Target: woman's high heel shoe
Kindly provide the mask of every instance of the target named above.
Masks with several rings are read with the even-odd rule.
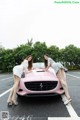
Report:
[[[68,98],[66,102],[63,104],[68,105],[70,102],[71,104],[72,99],[70,98]]]
[[[8,102],[8,106],[12,106],[14,104],[12,102]]]
[[[17,102],[13,100],[12,99],[12,103],[16,106],[18,105],[18,102]]]

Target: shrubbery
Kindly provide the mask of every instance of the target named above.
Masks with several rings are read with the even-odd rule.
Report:
[[[66,67],[71,70],[74,69],[80,69],[80,48],[75,47],[74,45],[70,45],[66,47],[64,48],[66,49],[60,49],[57,47],[53,45],[49,47],[48,48],[45,42],[42,43],[38,41],[39,42],[37,42],[34,44],[27,44],[29,43],[22,45],[21,45],[14,49],[4,49],[4,48],[2,49],[1,47],[0,52],[0,71],[5,72],[13,71],[12,70],[13,66],[14,66],[21,63],[23,59],[27,56],[31,54],[33,57],[34,62],[38,62],[37,61],[39,62],[44,60],[43,57],[43,55],[47,53],[52,58],[57,62],[59,61],[60,62]]]

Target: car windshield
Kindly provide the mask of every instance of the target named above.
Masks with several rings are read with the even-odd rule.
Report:
[[[38,63],[33,63],[33,68],[44,68],[44,63],[40,62],[36,62]]]

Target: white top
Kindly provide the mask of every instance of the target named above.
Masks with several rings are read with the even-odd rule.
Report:
[[[59,69],[62,69],[60,68],[65,69],[63,65],[61,63],[57,62],[56,62],[50,58],[48,58],[48,66],[51,65],[51,66],[54,70],[56,74],[57,73]]]
[[[48,61],[48,65],[51,65],[51,68],[54,62],[55,64],[55,61],[51,58],[49,56]]]
[[[24,60],[21,64],[14,67],[13,70],[13,74],[16,75],[21,78],[21,76],[24,70],[25,71],[27,69],[28,65],[28,61],[26,60]]]
[[[28,62],[29,61],[25,60],[21,63],[20,68],[21,66],[22,70],[26,70],[28,66]]]

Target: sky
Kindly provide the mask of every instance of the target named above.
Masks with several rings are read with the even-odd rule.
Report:
[[[6,48],[11,48],[11,49],[23,44],[27,43],[27,39],[29,39],[33,38],[33,43],[37,42],[35,41],[46,42],[47,46],[55,45],[60,48],[64,48],[64,47],[69,45],[72,44],[78,47],[80,47],[80,4],[56,4],[55,5],[54,0],[0,0],[0,44]]]

